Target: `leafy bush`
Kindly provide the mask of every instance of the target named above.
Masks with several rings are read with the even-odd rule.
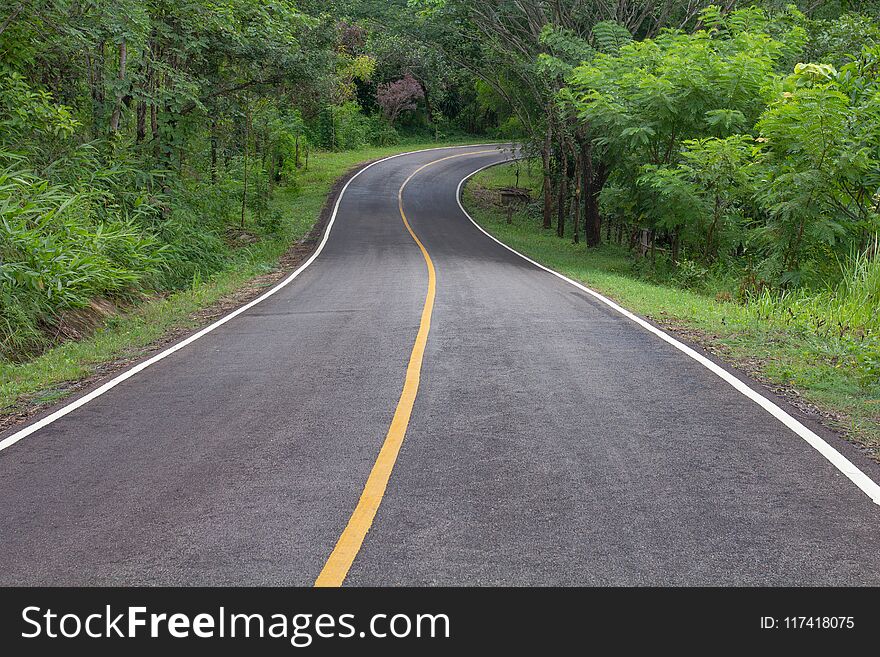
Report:
[[[799,65],[783,82],[783,90],[757,123],[764,143],[757,160],[759,168],[757,199],[765,213],[766,221],[761,230],[769,256],[778,267],[781,281],[797,284],[803,280],[805,264],[826,258],[829,247],[849,248],[880,227],[880,219],[874,199],[880,186],[880,47],[867,48],[838,73],[831,65]]]
[[[698,289],[704,285],[708,273],[708,269],[691,260],[686,259],[678,262],[674,278],[675,282],[681,287],[688,289]]]
[[[69,108],[55,102],[47,91],[35,88],[19,73],[8,70],[0,64],[0,150],[14,151],[42,164],[50,162],[57,157],[62,146],[80,126]]]
[[[393,125],[383,117],[376,115],[367,117],[367,122],[368,136],[370,145],[377,146],[386,146],[400,143],[400,135]]]
[[[352,150],[364,147],[369,143],[369,124],[360,107],[356,102],[350,101],[338,106],[332,106],[324,109],[321,114],[319,130],[321,146],[330,150]]]
[[[524,132],[521,120],[515,116],[510,116],[497,127],[493,132],[493,137],[500,139],[515,139],[523,137]]]
[[[611,173],[599,198],[608,217],[652,230],[657,238],[672,245],[673,259],[710,264],[725,260],[735,269],[745,265],[753,282],[779,287],[820,286],[838,276],[836,260],[880,228],[880,47],[874,42],[880,28],[875,22],[849,17],[819,30],[820,38],[809,47],[824,61],[794,64],[807,43],[806,18],[793,7],[773,16],[753,6],[728,13],[713,5],[700,14],[701,29],[690,34],[670,30],[653,39],[608,47],[571,73],[565,98],[571,99],[592,136],[594,159]],[[855,43],[840,30],[847,24],[866,36],[857,55],[836,50]]]
[[[108,207],[104,196],[99,192],[78,191],[62,185],[53,185],[26,171],[9,168],[0,173],[0,297],[4,302],[0,309],[0,353],[8,353],[26,343],[37,343],[38,323],[49,321],[64,310],[86,306],[92,298],[103,296],[125,297],[135,289],[156,280],[166,262],[165,250],[158,241],[118,208]]]

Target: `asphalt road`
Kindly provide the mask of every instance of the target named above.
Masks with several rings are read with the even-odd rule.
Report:
[[[436,298],[415,401],[404,439],[376,517],[347,574],[346,585],[880,584],[880,508],[817,451],[705,367],[587,294],[524,261],[480,233],[457,207],[456,187],[465,175],[510,154],[476,147],[411,154],[376,164],[351,181],[323,252],[297,279],[261,303],[69,414],[0,452],[0,584],[311,585],[348,524],[389,430],[401,393],[427,295],[427,264],[398,212],[398,191],[406,178],[427,162],[459,154],[418,172],[401,194],[405,214],[436,268]],[[880,481],[880,467],[831,436],[826,438],[875,481]]]

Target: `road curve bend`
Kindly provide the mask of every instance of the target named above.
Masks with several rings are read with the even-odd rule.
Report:
[[[0,584],[11,585],[399,585],[880,585],[880,508],[835,466],[774,417],[698,362],[590,295],[526,261],[483,234],[458,207],[459,182],[480,167],[507,160],[512,153],[492,145],[417,152],[380,161],[361,171],[344,190],[317,257],[265,298],[67,412],[0,437]],[[838,440],[834,444],[873,481],[880,481],[877,465]]]

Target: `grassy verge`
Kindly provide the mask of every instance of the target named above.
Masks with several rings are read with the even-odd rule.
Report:
[[[290,247],[309,232],[319,217],[321,209],[335,181],[348,170],[359,163],[396,153],[440,146],[434,143],[408,143],[401,145],[335,153],[313,153],[307,170],[299,173],[297,188],[278,188],[272,199],[272,205],[281,211],[284,223],[276,238],[264,240],[238,250],[226,269],[205,280],[197,280],[186,290],[140,304],[131,311],[108,319],[104,326],[86,339],[66,342],[27,362],[16,363],[0,360],[0,417],[23,413],[65,397],[74,390],[70,383],[84,380],[140,357],[158,342],[170,339],[198,326],[235,305],[235,295],[272,284],[274,280],[254,279],[272,271]],[[220,310],[206,315],[203,310],[219,304]]]
[[[763,298],[745,304],[720,299],[713,295],[642,279],[632,254],[618,245],[606,245],[594,250],[542,230],[535,206],[525,206],[516,211],[508,225],[505,211],[498,200],[497,188],[515,185],[515,163],[487,169],[474,177],[464,190],[464,203],[476,221],[504,243],[555,270],[594,289],[702,347],[768,385],[808,413],[819,411],[823,421],[866,449],[876,458],[880,457],[880,383],[867,379],[856,365],[874,346],[858,337],[815,329],[825,321],[818,316],[821,297],[804,297],[781,304]],[[540,170],[520,165],[520,186],[532,189],[532,198],[539,198]],[[797,307],[812,308],[813,315],[798,312]]]

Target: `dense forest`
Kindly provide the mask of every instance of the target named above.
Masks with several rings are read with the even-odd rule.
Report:
[[[47,346],[60,314],[99,298],[127,299],[184,287],[227,266],[237,243],[283,232],[286,217],[269,202],[278,188],[295,189],[312,153],[467,136],[518,142],[540,163],[543,182],[534,229],[555,231],[563,240],[622,243],[652,267],[668,267],[685,283],[716,276],[736,281],[738,298],[849,285],[864,327],[876,324],[880,293],[880,266],[875,265],[880,206],[880,3],[867,1],[728,2],[721,6],[698,0],[330,0],[145,0],[3,0],[0,4],[0,357],[14,360]]]
[[[346,21],[344,11],[324,2],[247,0],[207,1],[4,0],[0,5],[0,356],[16,359],[47,346],[60,314],[99,298],[134,301],[141,293],[178,289],[227,266],[235,246],[283,231],[284,214],[268,204],[276,186],[295,187],[314,149],[343,150],[419,137],[444,140],[451,133],[489,128],[479,114],[476,91],[424,43],[378,29],[373,23]]]

